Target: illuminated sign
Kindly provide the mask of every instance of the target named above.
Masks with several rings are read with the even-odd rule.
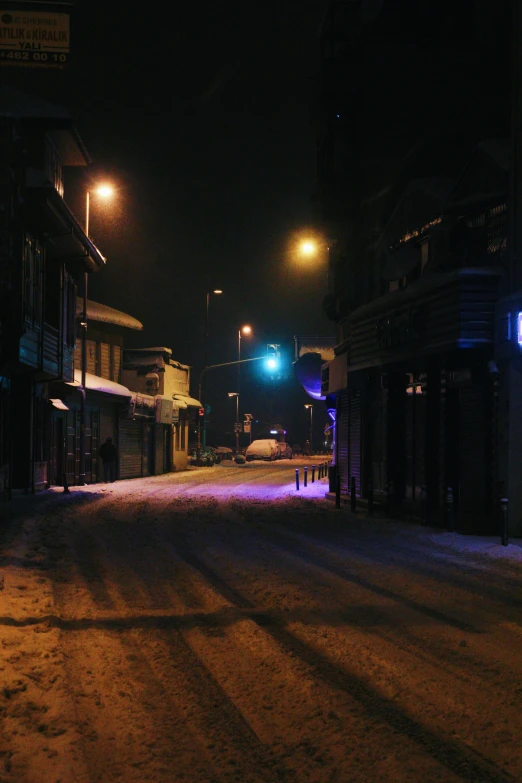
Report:
[[[63,13],[45,12],[24,10],[0,10],[0,65],[9,65],[54,68],[63,68],[67,65],[70,49],[70,43],[69,14]]]
[[[522,312],[518,312],[517,315],[517,341],[518,345],[522,347]]]

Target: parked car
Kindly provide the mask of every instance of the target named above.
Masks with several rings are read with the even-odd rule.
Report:
[[[216,452],[220,458],[220,460],[232,460],[233,456],[233,450],[230,448],[222,446],[215,447]]]
[[[291,447],[289,443],[283,442],[277,442],[278,454],[280,459],[293,459],[293,452]]]
[[[245,455],[248,462],[256,459],[272,461],[279,458],[278,445],[276,439],[260,439],[258,440],[254,440],[248,447]]]
[[[215,450],[210,447],[200,448],[200,459],[203,465],[208,466],[212,466],[221,460]],[[197,449],[191,449],[188,454],[188,464],[193,466],[198,464],[197,455]]]

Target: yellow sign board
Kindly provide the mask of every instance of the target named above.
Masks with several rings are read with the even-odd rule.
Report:
[[[70,48],[70,15],[66,13],[45,12],[25,10],[0,10],[0,65],[29,65],[35,67],[53,67],[62,68],[67,65]]]

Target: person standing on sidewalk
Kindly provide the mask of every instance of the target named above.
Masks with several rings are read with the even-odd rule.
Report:
[[[102,444],[99,450],[99,455],[103,462],[104,476],[105,482],[113,483],[116,477],[117,458],[118,456],[116,447],[113,442],[111,437],[107,437],[105,443]]]

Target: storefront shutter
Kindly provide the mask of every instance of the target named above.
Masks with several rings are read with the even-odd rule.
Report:
[[[349,402],[349,393],[346,391],[338,396],[337,425],[337,473],[340,478],[341,492],[346,494],[349,490],[348,440]]]
[[[133,478],[142,476],[142,421],[129,419],[121,419],[119,423],[119,474],[120,478]]]
[[[459,405],[459,483],[458,502],[459,528],[464,531],[473,529],[476,534],[484,524],[487,514],[488,486],[487,466],[490,465],[487,444],[489,443],[485,400],[485,391],[483,385],[461,387]]]
[[[349,475],[350,487],[352,477],[355,477],[356,494],[359,498],[361,495],[361,392],[358,390],[353,392],[349,399],[349,442],[348,446],[349,450]]]

